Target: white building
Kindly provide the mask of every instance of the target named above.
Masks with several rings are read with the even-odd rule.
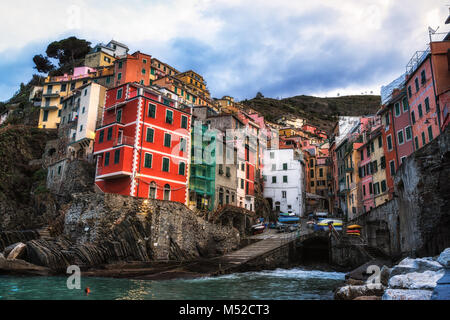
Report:
[[[126,45],[121,43],[114,40],[112,40],[107,44],[99,43],[92,49],[91,53],[93,53],[101,51],[106,53],[114,57],[121,57],[127,54],[129,50],[129,49]]]
[[[305,181],[303,155],[301,150],[297,149],[270,149],[264,151],[264,166],[263,170],[264,188],[264,196],[271,204],[273,210],[286,213],[294,213],[298,216],[303,216],[305,211]]]

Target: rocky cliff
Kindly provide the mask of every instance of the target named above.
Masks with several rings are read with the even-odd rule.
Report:
[[[26,252],[22,259],[35,265],[47,267],[54,271],[64,272],[69,265],[78,265],[85,269],[115,262],[129,262],[134,261],[145,262],[166,260],[187,261],[202,257],[208,257],[222,254],[238,248],[240,240],[239,233],[236,229],[212,224],[197,216],[185,206],[179,203],[155,200],[147,200],[110,194],[83,193],[73,195],[73,199],[64,214],[65,221],[63,233],[56,238],[49,240],[39,239],[26,242]]]

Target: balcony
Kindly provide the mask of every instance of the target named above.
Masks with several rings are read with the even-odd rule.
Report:
[[[135,138],[130,136],[122,136],[117,138],[113,141],[113,145],[114,147],[121,146],[134,146]]]
[[[42,95],[43,97],[50,98],[55,98],[59,97],[59,93],[58,91],[56,92],[46,91],[48,92],[44,92]]]
[[[44,110],[57,110],[59,109],[57,105],[41,105],[40,108]]]
[[[345,172],[350,173],[351,173],[355,170],[354,169],[353,167],[347,167],[346,169],[345,167]]]
[[[119,147],[110,152],[109,165],[105,166],[105,155],[100,156],[98,159],[99,164],[97,170],[96,179],[100,179],[107,180],[115,179],[132,176],[132,161],[127,161],[124,159],[132,159],[132,155],[133,149],[123,147]],[[120,156],[116,164],[115,162],[115,152],[120,150]]]

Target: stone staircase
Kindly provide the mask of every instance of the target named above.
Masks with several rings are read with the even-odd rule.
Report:
[[[37,230],[39,234],[41,239],[45,240],[49,240],[53,238],[50,233],[50,227],[48,226]]]

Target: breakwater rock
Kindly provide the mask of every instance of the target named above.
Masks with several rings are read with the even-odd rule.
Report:
[[[73,199],[64,213],[64,232],[59,236],[52,239],[37,239],[25,242],[26,252],[22,259],[34,265],[45,267],[57,272],[65,272],[68,265],[77,265],[84,269],[117,262],[188,261],[199,258],[220,255],[238,248],[240,241],[239,232],[234,228],[220,226],[208,222],[197,216],[183,204],[165,201],[140,199],[112,194],[81,193],[73,195]]]

